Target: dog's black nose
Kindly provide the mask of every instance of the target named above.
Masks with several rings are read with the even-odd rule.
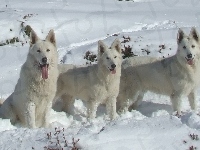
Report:
[[[117,65],[113,64],[110,66],[114,69],[116,66]]]
[[[42,60],[43,63],[47,63],[47,57],[43,57]]]
[[[188,58],[192,58],[192,54],[191,53],[187,55]]]

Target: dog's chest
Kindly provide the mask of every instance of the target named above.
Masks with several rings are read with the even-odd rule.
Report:
[[[29,81],[27,86],[25,87],[27,87],[30,94],[30,95],[40,97],[42,100],[42,98],[46,98],[47,99],[51,94],[56,92],[56,84],[55,82],[51,82],[53,81],[52,79],[48,79],[46,80],[42,79],[41,81],[32,81],[34,80]]]
[[[104,80],[100,81],[100,83],[94,86],[91,90],[94,90],[95,96],[101,97],[101,99],[104,99],[113,95],[113,96],[118,94],[119,90],[119,84],[120,80],[117,78],[107,78],[107,80]]]
[[[197,75],[193,70],[191,71],[184,71],[176,70],[176,74],[174,73],[171,79],[172,85],[173,83],[174,90],[178,91],[182,91],[184,94],[188,95],[192,89],[193,90],[196,86],[197,80],[196,75]]]

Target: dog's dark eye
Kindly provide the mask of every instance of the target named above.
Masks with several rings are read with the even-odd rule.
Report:
[[[116,58],[117,58],[117,56],[113,57]]]
[[[48,49],[45,51],[49,52],[51,50]]]
[[[186,46],[183,46],[184,49],[186,49]]]
[[[194,46],[196,45],[192,45],[192,48],[196,47]]]
[[[39,53],[42,51],[38,50],[36,51]]]
[[[109,59],[109,57],[106,57],[106,59]]]

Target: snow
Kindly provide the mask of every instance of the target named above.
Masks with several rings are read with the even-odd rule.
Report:
[[[148,56],[153,56],[161,58],[170,56],[176,54],[176,36],[179,26],[188,33],[191,27],[195,26],[200,33],[199,20],[199,1],[194,1],[184,0],[180,1],[168,0],[136,0],[132,1],[102,0],[87,0],[81,1],[67,0],[41,0],[30,1],[22,0],[16,0],[14,1],[2,1],[0,8],[0,43],[5,41],[14,37],[19,37],[24,44],[18,43],[0,46],[0,69],[2,70],[0,76],[0,90],[1,98],[6,99],[13,91],[16,83],[18,79],[21,66],[25,61],[29,46],[27,37],[24,38],[20,28],[23,21],[25,25],[30,25],[37,33],[39,37],[44,38],[50,29],[55,30],[59,56],[59,60],[67,64],[81,65],[86,63],[84,56],[85,52],[89,50],[95,54],[97,53],[97,41],[102,40],[109,45],[117,36],[122,42],[123,36],[131,38],[131,42],[125,43],[126,46],[130,45],[133,49],[134,54],[140,56],[147,55],[144,49],[151,51]],[[50,118],[51,124],[51,128],[29,129],[11,125],[9,119],[0,120],[0,150],[8,150],[43,149],[61,147],[68,149],[73,146],[73,137],[76,146],[86,150],[145,150],[145,149],[152,150],[163,149],[161,150],[189,149],[191,146],[200,148],[200,144],[199,140],[192,139],[191,135],[200,135],[200,116],[191,111],[186,98],[182,99],[183,116],[179,118],[175,116],[171,115],[172,111],[171,104],[168,97],[151,93],[147,93],[138,109],[131,112],[127,112],[118,116],[116,120],[110,121],[106,115],[105,108],[103,105],[98,108],[96,119],[89,123],[85,116],[86,112],[86,108],[81,100],[76,100],[75,105],[76,111],[76,115],[70,115],[63,112],[56,112],[52,109]],[[197,100],[200,100],[200,92],[198,88]],[[160,50],[159,45],[165,45],[165,49]],[[66,139],[68,146],[64,147]],[[120,34],[115,37],[114,34]],[[52,136],[47,136],[51,133]],[[76,143],[79,138],[80,140]],[[23,17],[29,15],[28,17]]]

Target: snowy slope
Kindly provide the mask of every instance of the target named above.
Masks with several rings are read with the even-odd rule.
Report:
[[[2,70],[0,76],[0,93],[2,98],[6,98],[13,91],[19,75],[20,68],[26,58],[29,46],[27,37],[24,38],[20,28],[23,21],[25,25],[30,25],[37,33],[43,39],[51,28],[55,30],[59,55],[59,60],[65,63],[78,65],[87,63],[84,57],[86,50],[97,54],[97,41],[101,39],[105,41],[108,45],[117,37],[123,42],[123,37],[130,37],[132,40],[124,45],[131,46],[135,55],[147,55],[146,49],[150,52],[148,56],[155,56],[160,58],[170,56],[176,53],[176,40],[177,28],[180,27],[188,33],[192,26],[196,26],[198,31],[200,32],[199,22],[200,10],[199,11],[200,1],[188,0],[177,1],[171,0],[142,0],[128,1],[106,0],[87,0],[81,1],[67,0],[41,0],[30,1],[22,0],[16,0],[14,1],[2,1],[0,7],[0,43],[5,41],[14,37],[18,37],[24,44],[18,43],[0,46],[0,69]],[[101,150],[127,150],[131,149],[138,150],[155,150],[159,149],[166,150],[171,150],[188,149],[192,146],[200,148],[200,144],[199,140],[192,140],[189,134],[200,135],[200,116],[191,112],[186,98],[183,98],[183,106],[184,115],[180,118],[169,115],[172,111],[170,102],[168,97],[158,95],[151,93],[147,93],[142,104],[137,110],[123,114],[114,121],[109,121],[106,115],[104,105],[98,109],[97,117],[92,123],[88,123],[84,115],[85,111],[85,107],[81,101],[77,100],[75,104],[76,109],[80,113],[75,116],[70,116],[62,112],[56,112],[52,110],[51,115],[52,128],[48,129],[35,129],[33,130],[11,125],[9,120],[4,120],[0,119],[0,150],[6,150],[45,149],[45,147],[62,147],[65,149],[70,149],[73,136],[75,141],[81,139],[75,145],[86,150],[92,150],[96,149]],[[160,50],[160,45],[165,45],[165,49]],[[68,143],[68,147],[64,147],[66,139]],[[200,94],[196,97],[200,100]],[[46,136],[51,133],[52,137]]]

